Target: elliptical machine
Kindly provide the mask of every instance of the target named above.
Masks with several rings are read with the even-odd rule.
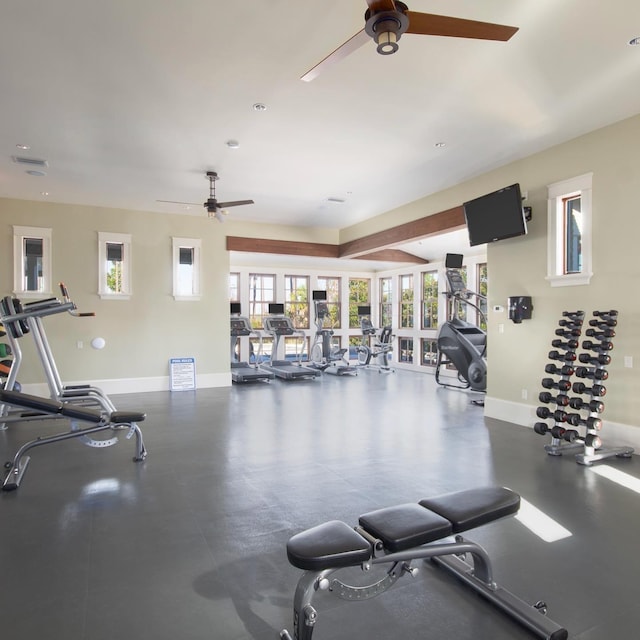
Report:
[[[340,375],[357,375],[357,369],[349,365],[345,356],[348,350],[332,345],[333,329],[324,326],[326,319],[330,317],[329,309],[326,302],[327,296],[326,291],[314,290],[312,294],[315,313],[316,332],[314,342],[310,352],[310,358],[312,366],[324,372]]]
[[[357,349],[358,365],[362,367],[376,369],[380,372],[394,372],[390,365],[390,355],[393,350],[393,341],[394,337],[391,326],[384,326],[378,331],[373,325],[370,318],[371,310],[370,305],[358,306],[358,315],[360,319],[362,334],[362,343]]]
[[[445,262],[448,289],[446,293],[451,319],[443,324],[438,332],[437,343],[438,352],[435,376],[436,382],[442,386],[463,389],[470,388],[474,391],[482,392],[486,391],[486,382],[487,370],[485,357],[487,344],[485,331],[459,317],[461,303],[474,307],[484,318],[484,314],[478,305],[471,302],[469,298],[486,299],[482,295],[468,290],[460,273],[463,255],[457,254],[447,254]],[[452,364],[457,370],[460,384],[449,384],[440,379],[441,366]]]

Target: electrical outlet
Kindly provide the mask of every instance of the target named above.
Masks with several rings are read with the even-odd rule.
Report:
[[[624,359],[624,367],[627,368],[633,368],[633,357],[631,356],[625,356]]]
[[[83,341],[77,341],[77,348],[79,349],[83,349],[84,346]]]
[[[522,400],[527,400],[528,398],[528,390],[523,388],[521,391],[521,394]]]
[[[503,332],[504,334],[504,324],[500,323],[499,325],[498,323],[498,332],[502,334]]]

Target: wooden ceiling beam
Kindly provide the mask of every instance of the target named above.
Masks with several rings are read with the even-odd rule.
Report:
[[[228,251],[233,251],[276,254],[291,255],[327,258],[339,258],[339,245],[305,242],[252,238],[227,236],[226,247]]]
[[[375,250],[392,246],[459,229],[465,226],[463,207],[459,206],[413,221],[348,242],[340,245],[340,257],[354,258],[362,254]]]
[[[428,264],[429,261],[404,251],[393,249],[384,249],[379,251],[375,251],[370,253],[354,256],[354,259],[392,262],[396,262],[418,264]]]
[[[342,258],[376,260],[394,262],[409,262],[419,264],[424,264],[429,262],[411,254],[392,248],[397,245],[463,228],[465,224],[463,208],[459,206],[339,245],[269,239],[226,236],[226,247],[228,251],[290,255],[324,258]]]

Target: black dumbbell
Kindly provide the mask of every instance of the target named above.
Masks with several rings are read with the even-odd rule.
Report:
[[[602,428],[602,420],[597,417],[588,417],[584,419],[578,414],[572,413],[567,415],[567,423],[573,426],[585,426],[590,429],[594,429],[599,430]]]
[[[552,360],[557,360],[567,362],[572,362],[576,360],[576,356],[575,352],[571,351],[563,353],[561,353],[557,350],[553,350],[548,353],[548,358]]]
[[[608,373],[606,369],[601,368],[597,368],[585,367],[580,366],[575,369],[575,373],[577,377],[599,380],[604,380],[608,379]]]
[[[593,315],[597,317],[604,316],[617,316],[619,311],[615,310],[610,310],[608,311],[593,311]]]
[[[574,374],[574,368],[569,365],[564,365],[560,367],[552,363],[548,363],[550,364],[545,365],[545,372],[551,374],[557,375],[570,376]]]
[[[581,319],[584,317],[585,312],[581,310],[576,310],[578,311],[563,311],[561,316],[565,317]]]
[[[533,427],[535,432],[540,435],[544,435],[549,432],[549,427],[546,423],[542,422],[536,422]]]
[[[585,353],[581,353],[578,358],[580,362],[584,364],[599,365],[606,365],[610,364],[611,360],[611,356],[607,354],[603,353],[598,355],[594,355]]]
[[[609,351],[613,349],[613,343],[610,341],[600,341],[596,342],[589,340],[584,340],[582,343],[582,348],[598,352],[604,352]]]
[[[575,321],[563,320],[558,321],[559,326],[563,328],[569,330],[577,330],[581,331],[582,324],[583,324],[582,320]]]
[[[574,382],[572,388],[574,393],[583,394],[588,394],[597,397],[601,397],[606,395],[606,387],[599,385],[595,384],[591,387],[587,387],[584,383],[580,382]]]
[[[559,380],[557,381],[551,378],[543,378],[541,382],[543,388],[548,389],[557,389],[560,391],[568,391],[571,387],[571,382],[568,380]]]
[[[558,339],[554,339],[551,344],[554,348],[569,350],[573,350],[577,348],[579,344],[579,340],[572,339],[565,341]]]
[[[561,329],[555,329],[555,335],[566,338],[576,337],[580,337],[582,331],[578,328],[574,328],[568,329],[569,328]]]
[[[604,410],[604,402],[594,399],[589,401],[585,401],[579,397],[570,398],[569,406],[574,409],[578,410],[585,409],[591,412],[598,413],[602,413]]]
[[[559,425],[555,425],[550,429],[551,435],[555,438],[560,439],[564,437],[566,430],[565,428]]]
[[[536,410],[536,416],[543,419],[552,418],[557,422],[565,422],[566,420],[567,413],[561,410],[552,411],[547,407],[538,407]]]
[[[546,391],[539,394],[539,401],[547,404],[554,403],[559,406],[569,406],[569,396],[562,394],[557,395],[559,396],[553,396],[550,392]]]
[[[578,440],[579,435],[578,431],[571,429],[567,429],[562,436],[563,439],[568,442],[573,443],[577,438]]]
[[[599,436],[592,434],[587,434],[585,438],[585,445],[586,447],[598,449],[602,446],[602,442]]]
[[[585,333],[588,337],[592,337],[599,340],[611,338],[616,336],[614,329],[606,328],[600,331],[592,328],[588,328]]]
[[[617,326],[617,320],[614,318],[602,318],[600,319],[593,319],[589,320],[589,325],[592,327],[597,327],[601,329],[604,329],[609,327],[613,327]]]

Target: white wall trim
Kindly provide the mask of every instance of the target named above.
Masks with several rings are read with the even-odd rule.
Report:
[[[487,396],[485,400],[485,417],[492,418],[531,428],[540,419],[536,417],[536,406],[513,402]],[[609,447],[631,446],[640,454],[640,426],[612,422],[603,417],[603,427],[601,435],[605,449]],[[545,438],[540,437],[541,444],[549,442],[549,435]]]
[[[99,388],[108,395],[151,392],[158,391],[168,391],[170,382],[169,376],[160,376],[156,377],[132,378],[68,382],[67,386],[86,384]],[[196,374],[196,387],[199,389],[231,386],[231,375],[229,371],[224,373]],[[44,397],[49,397],[49,389],[46,383],[22,384],[23,392]]]

